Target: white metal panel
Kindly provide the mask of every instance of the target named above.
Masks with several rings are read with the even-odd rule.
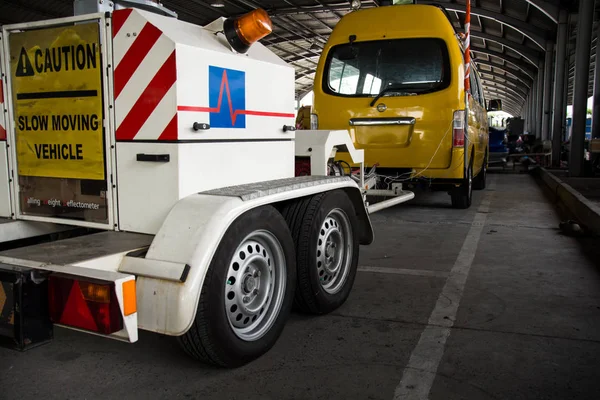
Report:
[[[283,125],[295,126],[295,109],[294,72],[293,68],[265,62],[231,53],[224,53],[197,47],[177,45],[176,50],[177,57],[178,87],[177,97],[179,114],[179,139],[188,139],[199,140],[203,139],[264,138],[294,138],[294,132],[283,132]],[[232,122],[235,118],[236,126],[244,126],[237,121],[245,120],[245,128],[216,126],[214,120],[216,109],[220,111],[225,119]],[[211,69],[226,69],[227,77],[219,76],[209,84]],[[203,131],[195,131],[191,129],[194,122],[211,123],[211,129]],[[221,99],[221,103],[216,103],[217,94]],[[212,91],[213,101],[209,101]]]
[[[8,158],[8,154],[5,141],[0,141],[0,217],[11,217],[12,212],[11,207],[10,186],[9,175]],[[0,114],[4,114],[1,111]]]
[[[151,13],[146,11],[139,10],[137,11],[149,21],[161,29],[173,42],[189,46],[200,47],[228,54],[233,54],[222,32],[222,26],[223,18],[216,20],[204,27],[203,27],[179,20],[162,16],[155,13]],[[292,67],[261,43],[257,42],[251,46],[249,50],[244,54],[236,54],[237,57],[242,58],[248,57],[253,59],[265,61],[274,64],[278,64],[293,69]],[[214,32],[221,32],[215,36]]]
[[[125,231],[154,234],[158,231],[172,206],[179,200],[191,194],[216,188],[266,180],[292,177],[294,173],[294,145],[292,141],[268,141],[264,142],[156,143],[137,142],[117,143],[117,152],[119,220],[119,229]],[[136,160],[136,154],[169,154],[171,160],[167,163],[157,162],[141,162]]]
[[[178,145],[163,143],[117,143],[118,197],[119,221],[119,229],[126,231],[152,234],[157,232],[170,209],[179,199],[179,178]],[[140,162],[136,160],[136,154],[167,154],[171,157],[169,162]]]
[[[284,178],[293,177],[295,169],[294,158],[294,141],[266,141],[264,142],[229,142],[191,143],[179,144],[179,198],[183,198],[193,193],[223,187]]]
[[[346,188],[358,198],[358,202],[362,205],[362,197],[358,186],[351,179],[336,182],[284,191],[243,201],[240,197],[199,194],[186,197],[177,203],[172,209],[147,252],[147,258],[191,265],[186,283],[180,283],[143,277],[138,278],[137,287],[140,294],[138,306],[139,328],[170,335],[180,335],[188,330],[194,318],[204,278],[215,251],[229,225],[244,212],[262,205],[341,188]],[[372,236],[372,227],[367,223],[366,228],[370,230],[367,234]]]
[[[70,226],[44,222],[30,221],[24,221],[11,219],[9,220],[0,220],[0,243],[17,240],[54,233],[65,231],[73,228]]]
[[[300,130],[296,132],[295,156],[311,156],[311,175],[327,175],[327,164],[330,158],[335,156],[335,148],[349,152],[353,163],[362,165],[364,161],[364,150],[355,148],[353,144],[348,131],[340,130],[333,131],[319,130]]]
[[[124,257],[118,268],[119,272],[128,273],[135,275],[140,275],[153,278],[169,280],[177,282],[185,281],[188,272],[188,268],[185,264],[154,260],[146,258],[130,257]]]

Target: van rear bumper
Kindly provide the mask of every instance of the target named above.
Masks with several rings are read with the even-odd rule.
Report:
[[[410,177],[406,176],[412,180],[420,180],[421,178],[444,181],[439,183],[452,183],[460,184],[462,179],[464,178],[464,150],[459,148],[452,150],[452,156],[450,164],[448,168],[418,168],[414,167],[402,168],[403,169],[412,170]],[[354,167],[358,167],[358,165],[354,165],[352,164],[348,154],[340,151],[336,155],[335,159],[345,161]],[[398,168],[386,168],[386,166],[378,166],[377,170],[384,174],[386,170],[398,170]],[[365,162],[365,168],[369,168],[374,164]],[[365,150],[365,159],[368,159],[368,150]]]

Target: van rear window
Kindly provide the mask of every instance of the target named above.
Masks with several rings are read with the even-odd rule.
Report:
[[[450,85],[450,68],[448,51],[445,43],[442,39],[428,38],[418,38],[416,39],[394,39],[350,43],[333,46],[329,53],[324,70],[323,89],[326,93],[340,96],[357,97],[372,97],[376,96],[385,89],[385,96],[404,96],[417,95],[442,90]]]

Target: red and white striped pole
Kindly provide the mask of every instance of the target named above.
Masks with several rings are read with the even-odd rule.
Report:
[[[464,84],[466,93],[470,91],[470,64],[471,60],[470,55],[470,32],[471,10],[471,0],[466,0],[466,4],[465,29],[465,80]]]

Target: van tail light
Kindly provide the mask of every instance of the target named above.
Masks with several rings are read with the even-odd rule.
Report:
[[[465,127],[464,110],[459,110],[454,112],[453,123],[453,147],[464,147],[465,143]]]
[[[318,130],[318,115],[316,114],[311,113],[310,116],[310,129],[313,130]]]
[[[107,335],[114,333],[123,329],[123,320],[115,288],[115,282],[87,281],[60,276],[50,275],[48,289],[50,316],[53,323],[81,329]]]

